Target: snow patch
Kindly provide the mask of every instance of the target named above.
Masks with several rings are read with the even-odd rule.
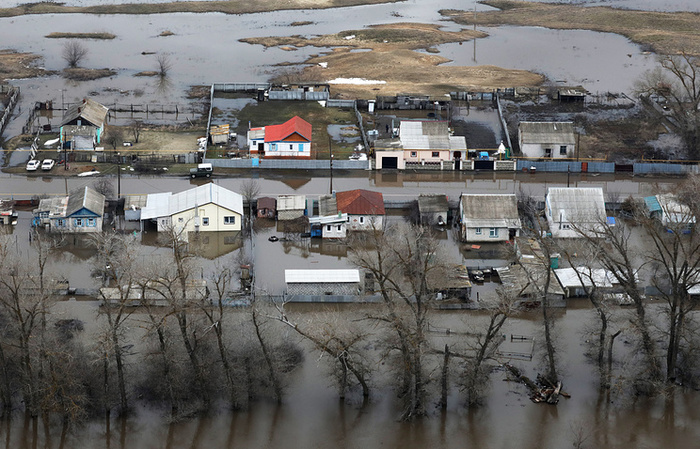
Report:
[[[382,84],[386,84],[386,81],[380,80],[369,80],[361,78],[337,78],[332,80],[328,81],[329,84],[344,84],[363,85]]]

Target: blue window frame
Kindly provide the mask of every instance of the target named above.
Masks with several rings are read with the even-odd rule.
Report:
[[[81,218],[77,218],[75,219],[74,220],[74,227],[82,227],[84,226],[83,219]]]
[[[92,218],[88,218],[90,219],[87,219],[87,226],[90,227],[95,227],[96,225],[96,219]]]
[[[298,144],[298,150],[299,152],[303,152],[304,150],[304,144]]]

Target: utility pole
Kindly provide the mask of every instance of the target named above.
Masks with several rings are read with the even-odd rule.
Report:
[[[119,200],[121,196],[121,192],[120,173],[121,172],[120,165],[120,154],[121,153],[117,152],[117,170],[118,190],[118,198]]]
[[[333,161],[332,144],[332,140],[330,134],[329,137],[329,153],[330,173],[330,192],[329,192],[332,196],[333,190]]]

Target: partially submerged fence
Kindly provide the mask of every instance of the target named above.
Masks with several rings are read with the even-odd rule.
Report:
[[[293,160],[271,159],[236,159],[214,158],[205,158],[202,162],[211,163],[213,167],[245,169],[253,168],[274,169],[307,170],[330,170],[330,160]],[[369,168],[369,161],[341,160],[333,160],[333,169],[342,170],[365,170]]]
[[[675,175],[696,174],[700,172],[697,164],[686,164],[674,162],[640,162],[629,164],[617,164],[613,162],[595,161],[536,161],[524,159],[517,159],[516,170],[526,172],[593,173],[630,173],[638,175],[654,174],[665,175]]]
[[[13,112],[15,106],[19,97],[20,89],[17,87],[6,85],[0,85],[0,94],[6,95],[9,99],[7,105],[4,109],[1,117],[0,118],[0,136],[1,136]]]

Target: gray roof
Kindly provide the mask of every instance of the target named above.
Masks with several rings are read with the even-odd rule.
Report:
[[[418,198],[418,207],[421,214],[428,213],[432,213],[447,212],[449,208],[447,196],[443,194],[421,194]]]
[[[519,130],[521,134],[522,143],[527,144],[575,144],[575,139],[574,126],[573,122],[520,122],[519,126]]]
[[[146,206],[142,209],[141,220],[161,217],[170,216],[195,207],[212,203],[231,211],[243,215],[243,200],[241,195],[213,183],[209,183],[181,192],[175,194],[165,193],[149,194],[147,199]]]
[[[319,198],[319,216],[327,216],[334,215],[338,214],[337,201],[335,195],[321,195]]]
[[[516,196],[513,194],[461,194],[462,221],[466,227],[486,227],[509,228],[521,228],[521,223],[518,212]]]
[[[71,122],[79,117],[83,118],[92,124],[97,127],[101,127],[104,123],[109,109],[101,104],[89,98],[85,98],[80,103],[73,105],[67,110],[62,119],[61,126]]]
[[[277,198],[277,211],[298,210],[306,210],[306,199],[305,195],[279,195]]]
[[[104,212],[105,196],[91,188],[86,186],[82,192],[76,192],[69,195],[66,210],[66,217],[70,216],[81,209],[84,208],[92,212],[101,216]]]
[[[411,150],[467,150],[465,136],[451,136],[449,133],[448,122],[444,121],[401,121],[399,131],[400,140],[404,149]]]
[[[285,269],[285,283],[360,283],[360,275],[359,270],[355,269]]]
[[[577,188],[557,187],[548,189],[547,198],[547,203],[551,209],[551,218],[558,222],[561,216],[562,221],[576,224],[579,223],[601,223],[605,221],[606,215],[604,198],[602,188]]]

